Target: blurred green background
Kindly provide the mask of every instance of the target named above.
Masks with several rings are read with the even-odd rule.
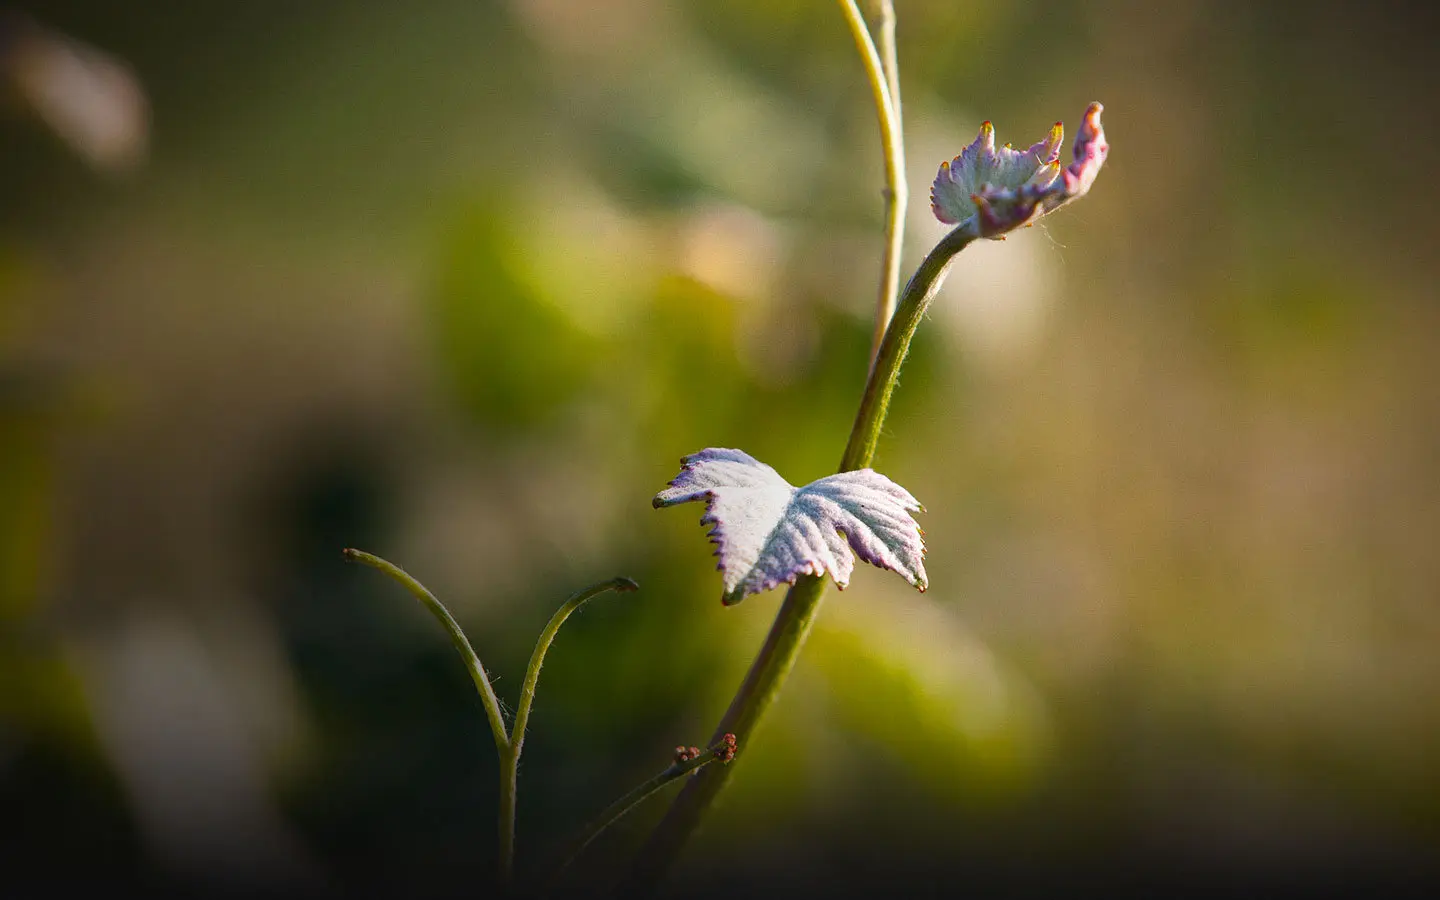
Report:
[[[648,503],[689,451],[739,446],[800,484],[833,470],[864,380],[881,221],[879,144],[863,74],[835,3],[618,0],[124,4],[77,0],[23,8],[53,33],[1,22],[0,189],[0,895],[29,878],[102,880],[111,890],[204,887],[439,896],[484,885],[493,865],[495,754],[466,674],[434,622],[390,581],[340,560],[353,545],[401,563],[452,607],[512,705],[533,640],[565,595],[618,573],[638,579],[641,592],[597,601],[563,630],[542,679],[521,776],[519,867],[544,872],[582,822],[713,728],[780,602],[778,591],[725,610],[696,506],[658,513]],[[1059,3],[897,2],[911,191],[907,273],[942,232],[925,202],[930,177],[987,119],[1018,145],[1102,99],[1113,153],[1091,196],[1023,234],[965,252],[917,340],[875,464],[925,502],[930,592],[867,568],[829,601],[797,671],[679,875],[679,883],[745,891],[817,883],[1061,888],[1122,867],[1302,879],[1423,877],[1440,847],[1440,311],[1435,297],[1433,13],[1423,4]],[[80,41],[121,59],[144,89],[143,136],[108,156],[44,128],[16,58],[36,43]],[[654,802],[582,861],[575,880],[612,878],[664,806]]]

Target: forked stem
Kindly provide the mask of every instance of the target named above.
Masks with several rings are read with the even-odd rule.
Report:
[[[481,662],[459,624],[440,601],[419,582],[399,567],[380,557],[354,549],[345,549],[343,553],[346,559],[376,568],[401,584],[427,608],[444,627],[469,670],[485,709],[500,760],[500,795],[498,819],[499,842],[498,855],[501,883],[507,887],[512,883],[515,828],[515,772],[518,759],[508,735],[498,699]]]
[[[637,590],[639,586],[630,578],[618,577],[585,588],[571,596],[552,617],[540,636],[527,668],[513,729],[507,732],[499,701],[478,656],[456,620],[436,597],[404,570],[380,557],[354,549],[344,549],[343,554],[347,560],[359,562],[382,571],[403,586],[430,611],[446,630],[465,663],[484,705],[499,757],[500,790],[498,816],[498,859],[501,883],[508,891],[513,885],[518,764],[539,675],[545,656],[559,629],[566,619],[592,598],[607,591],[627,592]]]
[[[722,736],[721,740],[698,755],[676,761],[608,806],[588,827],[549,879],[545,894],[553,892],[566,871],[590,845],[622,818],[654,794],[673,782],[713,762],[727,762],[734,757],[735,745]]]

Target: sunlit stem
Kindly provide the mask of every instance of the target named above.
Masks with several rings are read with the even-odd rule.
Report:
[[[897,123],[903,122],[896,40],[896,17],[893,3],[889,0],[877,0],[880,19],[879,34],[880,32],[879,51]]]
[[[924,259],[906,286],[872,368],[839,468],[841,472],[870,467],[901,368],[908,353],[914,335],[940,288],[955,256],[975,239],[969,228],[963,225],[946,234]]]
[[[860,56],[871,90],[881,133],[885,186],[883,190],[885,227],[880,284],[878,292],[871,351],[872,368],[896,306],[900,280],[900,271],[908,193],[905,171],[903,133],[895,39],[895,14],[891,0],[878,0],[881,42],[879,52],[855,0],[838,0]]]
[[[938,291],[955,256],[975,238],[963,226],[949,233],[933,248],[907,284],[871,372],[839,470],[848,471],[870,466],[901,367],[919,324]],[[756,726],[778,695],[803,646],[818,613],[827,584],[826,580],[802,575],[789,590],[762,648],[716,731],[716,740],[728,732],[735,734],[741,746],[748,746]],[[654,892],[730,777],[733,765],[704,770],[688,781],[642,849],[621,895],[644,896]]]
[[[589,825],[551,877],[546,893],[553,891],[563,875],[594,841],[600,837],[622,818],[650,797],[671,783],[720,759],[719,755],[727,749],[727,744],[723,739],[707,749],[697,757],[673,763],[611,804]]]

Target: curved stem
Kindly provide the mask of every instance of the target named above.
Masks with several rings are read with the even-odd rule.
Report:
[[[838,0],[862,61],[874,100],[881,136],[885,183],[883,194],[885,206],[885,231],[881,273],[871,350],[872,368],[895,308],[900,279],[900,270],[908,192],[905,171],[903,135],[895,41],[895,15],[891,0],[879,0],[882,55],[877,49],[855,0]]]
[[[566,619],[592,598],[609,590],[627,592],[639,589],[635,581],[624,577],[617,577],[581,590],[570,597],[551,618],[542,632],[528,664],[512,729],[508,748],[501,755],[501,787],[499,820],[502,849],[502,874],[507,884],[513,877],[513,866],[519,762],[539,675],[545,656],[559,629]]]
[[[864,468],[871,464],[900,370],[914,334],[940,287],[955,256],[976,238],[967,227],[961,226],[946,234],[927,255],[907,284],[873,367],[839,468],[841,472]]]
[[[637,583],[631,579],[621,576],[585,588],[571,596],[552,617],[542,632],[530,659],[525,676],[510,739],[517,763],[523,746],[527,726],[539,675],[545,656],[559,629],[568,617],[593,598],[607,591],[630,592],[638,589]]]
[[[629,592],[639,589],[635,581],[625,577],[617,577],[581,590],[570,597],[551,618],[540,635],[527,667],[508,746],[501,754],[501,769],[499,822],[502,851],[502,876],[507,884],[513,877],[513,869],[518,781],[518,766],[540,671],[546,654],[559,629],[566,619],[592,598],[607,591]]]
[[[552,617],[540,636],[528,666],[513,728],[507,733],[499,702],[481,662],[458,623],[440,601],[415,579],[399,567],[375,555],[348,548],[342,552],[346,559],[376,568],[400,583],[440,621],[465,662],[484,704],[500,759],[500,791],[498,817],[500,873],[502,884],[509,886],[513,880],[516,796],[519,758],[540,672],[545,656],[559,629],[566,619],[592,598],[606,591],[630,592],[639,588],[631,578],[618,577],[588,587],[571,596]]]
[[[481,697],[500,759],[500,798],[498,818],[499,838],[498,852],[501,883],[508,886],[513,878],[515,795],[514,791],[517,755],[508,735],[497,697],[480,660],[458,623],[439,600],[404,570],[382,558],[348,547],[342,552],[346,559],[376,568],[400,583],[436,617],[447,631],[453,644],[463,659]]]
[[[879,51],[897,123],[903,122],[898,65],[896,37],[896,18],[893,1],[889,0],[878,0],[880,27]]]
[[[841,472],[870,466],[893,391],[914,334],[939,288],[954,257],[975,238],[961,227],[947,234],[929,253],[906,287],[872,369],[840,468]],[[811,576],[801,576],[789,590],[768,636],[716,731],[715,741],[728,732],[735,734],[741,746],[747,746],[758,723],[778,695],[801,650],[819,610],[827,582]],[[642,848],[621,896],[643,896],[654,892],[730,776],[731,766],[704,770],[688,782]]]
[[[457,622],[440,601],[415,579],[399,567],[377,556],[347,547],[342,553],[347,560],[361,563],[379,570],[398,582],[428,609],[447,631],[453,644],[465,663],[483,703],[497,749],[503,758],[510,743],[498,700],[480,660]]]
[[[717,754],[726,748],[726,744],[722,741],[716,743],[696,758],[674,763],[611,804],[588,826],[583,834],[551,876],[544,894],[552,892],[563,875],[588,847],[618,821],[651,796],[671,783],[717,760]]]

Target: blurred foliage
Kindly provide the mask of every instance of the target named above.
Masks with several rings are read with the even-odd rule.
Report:
[[[119,5],[61,0],[25,13],[128,64],[150,100],[149,159],[124,174],[94,167],[15,103],[0,113],[0,894],[32,877],[105,880],[110,891],[193,886],[447,895],[487,877],[494,837],[495,761],[477,699],[444,637],[394,585],[339,560],[354,545],[402,563],[456,611],[508,702],[547,616],[577,586],[625,573],[642,591],[589,606],[562,631],[542,679],[520,784],[520,868],[543,871],[582,822],[712,728],[770,623],[779,593],[725,609],[697,512],[649,508],[681,456],[707,446],[741,447],[798,484],[830,473],[840,455],[865,376],[880,227],[878,142],[864,81],[839,17],[827,3],[502,2]],[[1440,830],[1440,605],[1440,404],[1432,226],[1411,194],[1325,168],[1375,157],[1375,136],[1404,133],[1405,171],[1428,172],[1436,154],[1423,42],[1434,16],[1416,4],[1275,6],[1230,3],[976,4],[898,3],[913,212],[907,266],[940,234],[922,199],[929,177],[988,118],[1016,142],[1103,99],[1114,153],[1092,196],[1038,229],[961,257],[906,366],[876,465],[924,501],[932,592],[918,597],[870,570],[830,598],[811,646],[689,860],[689,877],[746,894],[827,875],[842,887],[1064,887],[1068,873],[1166,863],[1309,878],[1429,875]],[[652,803],[594,850],[576,876],[613,877],[664,806]]]
[[[547,418],[583,386],[597,350],[560,310],[553,309],[515,272],[513,235],[507,233],[505,214],[481,209],[444,237],[444,258],[440,263],[441,281],[435,292],[436,357],[453,368],[452,379],[462,405],[493,433],[521,432]]]

